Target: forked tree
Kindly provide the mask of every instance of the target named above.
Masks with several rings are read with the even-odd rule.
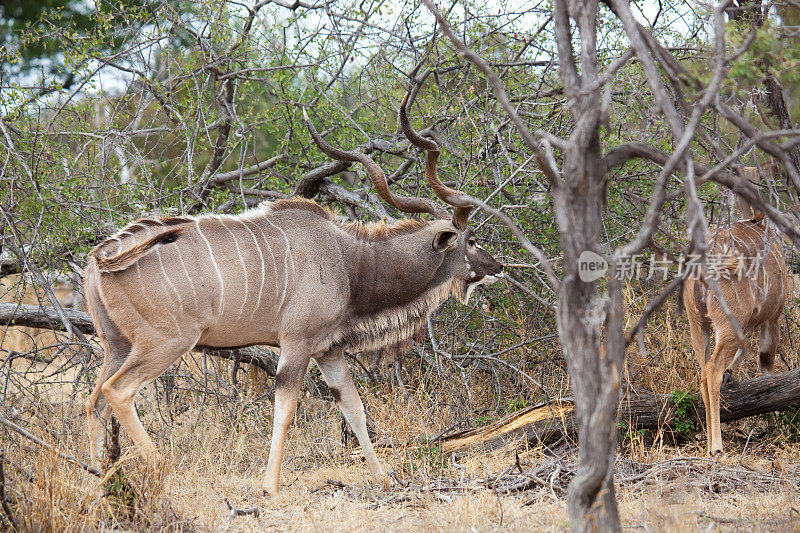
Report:
[[[422,0],[459,53],[485,75],[495,99],[507,115],[527,149],[537,156],[548,182],[561,243],[561,274],[557,276],[541,250],[528,248],[538,259],[557,299],[556,318],[560,340],[574,392],[580,463],[568,491],[569,522],[574,531],[617,531],[621,530],[615,498],[614,472],[617,438],[617,417],[626,349],[650,316],[681,283],[677,278],[649,303],[641,319],[626,331],[622,280],[616,274],[620,267],[647,248],[658,230],[666,203],[680,197],[684,198],[689,251],[704,256],[708,230],[696,187],[709,180],[733,190],[761,211],[798,246],[800,231],[785,214],[759,197],[756,187],[731,169],[745,149],[727,153],[700,125],[708,113],[717,113],[747,138],[746,147],[757,146],[780,160],[795,186],[800,189],[800,174],[788,154],[796,145],[780,146],[751,126],[741,115],[725,104],[722,86],[732,60],[743,52],[726,47],[724,15],[728,2],[717,3],[712,10],[714,49],[708,79],[698,79],[633,16],[630,4],[623,0],[602,0],[620,24],[630,46],[611,61],[601,62],[598,48],[600,1],[554,0],[552,12],[561,91],[572,120],[570,133],[562,138],[541,130],[532,131],[516,100],[511,100],[501,79],[486,59],[465,44],[431,0]],[[648,97],[668,133],[669,152],[632,140],[607,149],[601,139],[601,127],[608,127],[609,111],[614,104],[611,87],[618,72],[634,59],[646,82]],[[651,180],[650,199],[629,239],[610,251],[602,244],[609,187],[615,169],[638,157],[660,164],[661,169]],[[610,273],[604,284],[580,278],[579,256],[587,251],[606,256]],[[710,168],[695,161],[694,143],[702,140],[720,164]],[[670,192],[668,186],[674,175],[679,175],[682,189]]]

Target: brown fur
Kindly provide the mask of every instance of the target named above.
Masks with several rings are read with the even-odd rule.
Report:
[[[761,215],[720,228],[709,239],[707,257],[716,256],[722,260],[724,273],[717,281],[721,292],[733,316],[743,331],[760,329],[759,351],[762,373],[772,372],[775,352],[779,343],[779,321],[787,298],[791,291],[782,248],[780,235],[765,222]],[[743,350],[742,355],[747,353],[749,347],[740,345],[733,328],[703,272],[699,279],[686,279],[682,290],[683,302],[688,320],[692,347],[701,369],[701,393],[705,407],[708,450],[709,454],[723,453],[720,424],[720,390],[726,370],[735,368],[740,360],[737,350]],[[712,356],[708,358],[709,336],[712,323],[716,332],[716,342]],[[737,275],[737,268],[751,268],[751,275]],[[760,263],[756,262],[755,257],[761,257]],[[749,217],[754,213],[744,212]]]
[[[304,210],[318,215],[330,221],[336,221],[336,214],[312,200],[300,197],[295,197],[293,198],[277,200],[269,204],[271,210],[276,211],[294,209]]]
[[[461,231],[449,221],[401,221],[395,224],[340,224],[331,212],[309,200],[294,199],[268,203],[239,215],[211,215],[182,219],[171,225],[152,219],[133,225],[98,246],[90,256],[85,272],[86,300],[106,352],[103,368],[87,406],[93,463],[99,464],[99,445],[106,422],[112,410],[142,452],[154,452],[155,447],[137,415],[132,402],[139,388],[165,371],[183,353],[197,346],[228,347],[258,344],[280,346],[273,429],[265,487],[273,495],[277,490],[283,444],[295,407],[303,376],[311,359],[315,359],[329,385],[340,392],[340,407],[359,437],[370,471],[381,480],[386,479],[369,442],[361,403],[346,366],[342,349],[375,349],[407,339],[450,293],[463,301],[477,284],[495,279],[503,267],[474,242],[469,229]]]
[[[357,221],[349,224],[344,224],[343,228],[349,233],[364,241],[373,242],[387,240],[394,237],[414,233],[428,226],[425,221],[408,219],[398,221],[393,224],[388,224],[384,222],[376,222],[362,223]]]
[[[345,231],[362,240],[371,242],[376,241],[386,240],[396,236],[417,232],[426,226],[426,222],[421,220],[403,219],[391,224],[381,221],[364,223],[357,221],[340,225]],[[337,217],[335,213],[311,200],[304,198],[297,197],[289,199],[281,199],[270,204],[273,211],[293,209],[304,210],[318,215],[333,222],[337,222]]]

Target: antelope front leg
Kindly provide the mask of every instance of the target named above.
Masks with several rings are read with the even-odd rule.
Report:
[[[375,482],[381,484],[385,487],[389,485],[390,481],[378,460],[368,434],[363,404],[357,392],[342,350],[337,350],[327,354],[316,361],[326,382],[329,386],[344,416],[356,435],[365,457],[369,469]]]
[[[720,388],[722,384],[725,370],[729,368],[739,347],[735,337],[724,337],[718,333],[717,342],[714,352],[710,360],[706,363],[704,375],[709,400],[706,404],[707,420],[710,420],[710,425],[707,429],[709,440],[709,455],[722,454],[724,450],[721,433],[720,414]]]
[[[706,364],[707,387],[709,402],[706,406],[707,416],[707,420],[711,420],[708,429],[708,453],[712,456],[724,453],[721,433],[720,412],[720,389],[723,380],[724,368],[720,369],[713,359]]]
[[[712,410],[711,405],[711,400],[709,394],[709,389],[707,368],[704,363],[701,367],[701,371],[700,390],[704,406],[707,438],[707,454],[711,456],[712,444],[712,431],[713,429],[711,413]]]
[[[274,497],[278,494],[281,467],[285,441],[288,430],[296,410],[303,378],[308,366],[309,356],[293,358],[291,352],[282,349],[275,380],[275,394],[273,424],[273,430],[266,474],[264,479],[263,488],[268,494]]]

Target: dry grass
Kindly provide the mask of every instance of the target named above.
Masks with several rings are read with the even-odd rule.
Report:
[[[413,395],[407,402],[401,396],[367,391],[366,398],[376,422],[388,434],[377,440],[394,444],[378,450],[384,464],[398,472],[409,487],[396,486],[387,490],[373,486],[357,450],[342,448],[339,417],[332,402],[306,397],[289,437],[280,497],[272,500],[261,493],[260,485],[267,457],[267,439],[264,431],[251,427],[251,418],[262,414],[245,415],[231,425],[205,416],[193,429],[194,409],[185,411],[171,429],[163,426],[148,412],[144,418],[166,456],[155,471],[146,469],[138,458],[125,456],[122,467],[127,483],[134,488],[135,511],[125,508],[124,497],[107,495],[98,480],[24,441],[5,441],[8,460],[33,474],[34,482],[25,481],[15,466],[7,467],[14,513],[24,530],[41,531],[96,530],[115,523],[138,530],[158,528],[197,530],[397,531],[402,530],[441,531],[559,531],[568,530],[564,488],[570,477],[562,473],[553,485],[512,494],[497,494],[486,482],[516,464],[513,449],[489,454],[476,450],[456,459],[442,458],[418,440],[420,434],[432,434],[438,423]],[[743,441],[733,438],[725,442],[730,454],[721,464],[695,457],[695,466],[687,470],[683,457],[701,454],[701,443],[676,446],[632,440],[624,442],[618,469],[618,497],[624,525],[659,531],[695,531],[712,523],[724,530],[791,530],[800,527],[800,496],[793,480],[800,457],[800,447],[776,442],[750,443],[745,454]],[[83,451],[85,439],[81,406],[72,404],[53,416],[66,426],[53,432],[65,447]],[[554,460],[544,449],[523,447],[518,455],[524,468]],[[224,497],[237,507],[259,506],[260,515],[230,519]],[[558,450],[565,465],[575,464],[574,446],[566,442]],[[750,472],[762,473],[763,478],[753,478]]]
[[[516,393],[483,367],[460,370],[451,363],[438,371],[409,359],[404,369],[405,391],[390,381],[358,383],[373,422],[382,462],[406,484],[386,489],[373,486],[357,449],[343,446],[341,424],[335,403],[320,396],[311,378],[289,435],[279,497],[270,500],[259,488],[266,465],[272,411],[269,400],[259,400],[258,380],[241,380],[234,397],[229,362],[209,361],[209,380],[202,378],[198,356],[192,355],[174,373],[175,386],[168,409],[162,380],[144,390],[139,406],[144,423],[165,455],[156,469],[147,469],[137,457],[123,456],[123,478],[105,484],[13,434],[0,433],[6,458],[6,494],[21,529],[28,531],[93,531],[113,526],[136,530],[347,531],[568,531],[565,488],[576,460],[575,443],[561,442],[555,450],[523,446],[489,453],[474,449],[459,457],[442,457],[435,446],[426,445],[423,437],[438,435],[462,419],[468,426],[507,408]],[[704,435],[630,434],[622,440],[617,469],[617,495],[624,527],[654,531],[800,531],[800,494],[797,483],[800,450],[785,420],[774,416],[723,425],[727,457],[718,463],[704,459]],[[94,378],[91,371],[79,375],[77,383],[52,384],[51,389],[24,393],[24,379],[6,393],[4,413],[42,438],[85,458],[87,449],[83,405]],[[645,337],[646,354],[632,346],[627,374],[634,385],[663,393],[696,389],[696,367],[690,352],[683,318],[672,301],[649,322]],[[568,391],[555,344],[539,349],[540,365],[550,364],[546,371],[513,362],[542,380],[554,396]],[[541,474],[546,484],[503,495],[493,488],[504,477],[515,475],[516,452],[524,469],[559,464]],[[794,320],[798,310],[790,309],[778,369],[799,364],[793,345],[800,339]],[[230,518],[226,498],[236,507],[259,506],[260,515]],[[647,304],[632,288],[628,296],[631,320]],[[35,367],[31,380],[41,388],[47,371]],[[740,370],[740,377],[757,374],[752,360]],[[123,433],[123,449],[130,447]]]

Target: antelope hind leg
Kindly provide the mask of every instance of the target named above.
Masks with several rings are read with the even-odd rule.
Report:
[[[391,482],[379,462],[368,434],[366,423],[366,417],[362,402],[355,387],[347,364],[342,351],[334,352],[330,353],[316,361],[324,378],[336,400],[344,416],[356,435],[365,457],[367,465],[375,482],[387,487]]]
[[[774,369],[775,355],[780,342],[780,326],[777,320],[766,322],[762,327],[759,343],[759,364],[762,375],[767,376],[772,374]]]
[[[134,398],[141,388],[164,372],[187,351],[194,347],[199,336],[199,332],[187,342],[186,338],[156,339],[148,346],[134,345],[128,357],[117,372],[101,385],[102,391],[117,418],[132,439],[141,454],[147,456],[159,456],[155,446],[138,417],[134,404]]]
[[[88,428],[90,451],[90,462],[93,467],[99,470],[102,468],[102,462],[104,454],[104,441],[105,433],[111,412],[111,408],[109,404],[102,395],[102,382],[98,381],[92,393],[86,403],[87,424]]]
[[[739,347],[732,362],[723,374],[722,384],[734,383],[733,374],[741,363],[747,356],[747,351],[743,347]]]
[[[104,343],[105,357],[94,388],[86,404],[87,421],[90,445],[90,458],[92,466],[98,469],[102,468],[105,434],[112,409],[102,391],[103,384],[114,374],[119,370],[130,353],[131,345],[123,336],[117,335],[112,331]]]
[[[270,496],[275,497],[278,493],[282,460],[287,432],[296,410],[303,379],[307,369],[310,357],[306,355],[296,358],[292,358],[290,353],[282,349],[275,380],[275,392],[273,422],[273,430],[266,473],[263,484],[263,488]]]

